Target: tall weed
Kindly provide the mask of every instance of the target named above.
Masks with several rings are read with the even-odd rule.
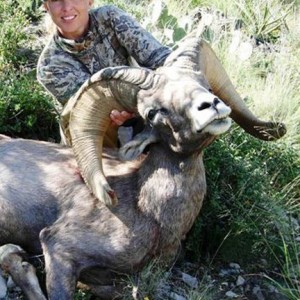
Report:
[[[0,132],[11,136],[41,139],[47,139],[59,140],[57,117],[56,108],[50,97],[46,95],[42,88],[38,83],[35,77],[35,63],[33,58],[37,57],[33,49],[30,49],[32,36],[28,34],[26,30],[29,24],[27,16],[19,6],[18,2],[12,0],[10,1],[0,1],[0,17],[1,21],[0,34]],[[30,53],[29,57],[23,53]]]
[[[59,140],[57,114],[56,110],[51,98],[47,96],[32,74],[23,74],[12,70],[8,73],[0,74],[0,133],[15,137],[19,137],[40,139],[47,140]]]
[[[8,68],[12,65],[16,67],[24,61],[23,57],[19,55],[17,51],[20,47],[20,45],[26,41],[26,34],[24,28],[29,24],[23,11],[16,6],[9,3],[11,1],[0,1],[0,20],[1,24],[0,29],[0,72],[4,69]]]

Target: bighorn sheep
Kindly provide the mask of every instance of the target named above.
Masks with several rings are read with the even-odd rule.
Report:
[[[173,257],[181,242],[189,230],[200,210],[206,189],[205,174],[202,158],[203,149],[230,127],[229,115],[249,133],[261,139],[270,140],[281,137],[285,132],[284,125],[260,121],[251,113],[235,91],[228,77],[210,47],[201,39],[191,35],[167,60],[164,66],[155,71],[127,67],[107,68],[93,76],[82,88],[70,103],[65,114],[65,133],[75,153],[75,158],[70,148],[46,142],[0,137],[0,170],[1,174],[0,189],[0,245],[11,243],[18,245],[30,253],[43,253],[45,258],[48,299],[72,299],[77,279],[91,284],[108,285],[121,274],[139,270],[153,257]],[[131,158],[142,157],[130,162],[121,162],[113,151],[102,151],[102,140],[109,123],[109,113],[113,108],[137,111],[145,120],[148,129],[122,148],[123,156]],[[117,206],[109,208],[102,201],[110,205],[115,193],[120,200]],[[97,198],[92,194],[81,178],[76,161],[86,182]],[[44,299],[39,290],[31,299]],[[146,155],[141,153],[149,146],[149,151]]]
[[[153,73],[144,69],[122,68],[109,68],[95,75],[81,87],[77,94],[68,104],[63,113],[62,122],[64,133],[68,144],[72,146],[83,177],[95,196],[109,206],[117,203],[116,195],[107,182],[103,173],[101,158],[103,138],[109,124],[108,120],[109,112],[114,108],[132,110],[136,110],[136,102],[138,111],[146,120],[147,106],[154,110],[164,106],[171,96],[173,103],[192,100],[193,89],[197,90],[195,83],[199,85],[199,80],[203,88],[210,89],[214,95],[223,100],[232,110],[231,117],[243,128],[249,133],[258,138],[269,141],[279,138],[285,134],[286,130],[284,125],[280,123],[265,122],[260,120],[252,114],[236,91],[228,76],[213,51],[205,41],[198,39],[196,30],[182,42],[182,46],[168,58],[163,67]],[[195,132],[198,128],[192,128]],[[208,91],[203,90],[202,94]]]

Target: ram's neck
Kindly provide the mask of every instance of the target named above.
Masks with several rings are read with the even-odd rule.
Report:
[[[160,229],[160,239],[161,247],[177,247],[184,236],[192,225],[201,208],[203,199],[206,189],[205,172],[202,160],[202,153],[183,158],[171,152],[166,152],[166,150],[157,146],[152,149],[142,170],[140,170],[140,182],[139,207],[141,211],[150,217],[155,219]]]

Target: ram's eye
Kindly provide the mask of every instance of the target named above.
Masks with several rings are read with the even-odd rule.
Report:
[[[161,108],[160,111],[162,115],[167,116],[169,113],[169,111],[165,108]]]
[[[149,118],[149,121],[153,121],[154,118],[157,113],[157,110],[152,109],[150,110],[149,111],[147,115],[148,120]]]

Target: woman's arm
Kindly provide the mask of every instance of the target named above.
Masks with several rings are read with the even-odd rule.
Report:
[[[161,44],[147,31],[132,17],[128,14],[122,10],[112,5],[108,5],[101,9],[106,9],[105,18],[109,18],[111,26],[114,31],[119,42],[121,46],[125,48],[129,55],[133,57],[137,61],[140,66],[152,69],[155,69],[163,64],[165,60],[169,55],[171,53],[171,49]]]
[[[50,43],[44,50],[41,55],[38,62],[37,69],[37,78],[40,83],[64,106],[69,99],[69,98],[75,94],[83,83],[88,79],[91,75],[85,67],[79,62],[67,53],[60,51],[55,47],[54,43]]]

